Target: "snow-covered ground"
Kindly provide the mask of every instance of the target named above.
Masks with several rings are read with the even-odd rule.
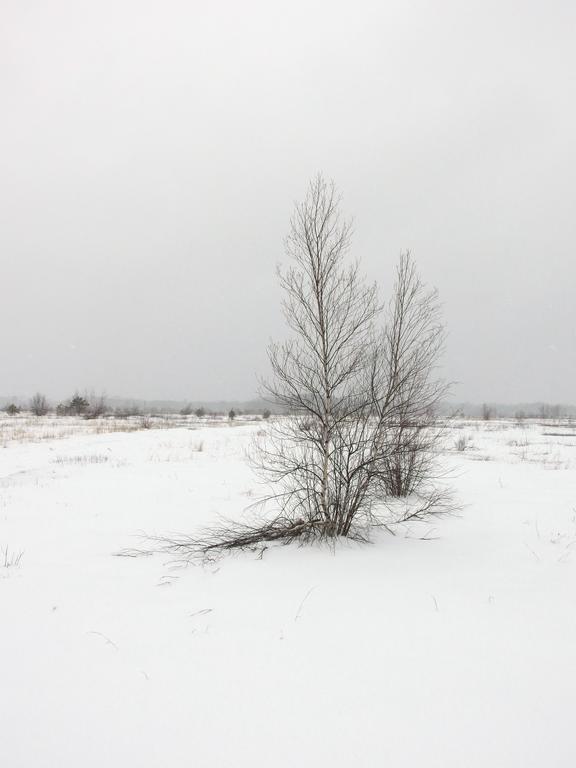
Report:
[[[0,459],[0,765],[12,768],[128,768],[274,766],[477,768],[574,768],[576,757],[576,435],[575,425],[456,422],[448,438],[447,460],[455,472],[454,485],[463,508],[461,515],[380,535],[371,546],[269,548],[260,559],[250,553],[228,557],[215,564],[174,569],[165,557],[121,558],[114,553],[138,545],[135,533],[190,532],[220,516],[238,516],[259,491],[242,453],[258,423],[119,432],[69,425],[69,431],[49,434],[54,421],[29,420],[29,427],[12,434],[4,428]]]

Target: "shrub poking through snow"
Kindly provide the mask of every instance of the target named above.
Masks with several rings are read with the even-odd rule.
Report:
[[[467,440],[465,436],[460,436],[455,442],[454,446],[456,451],[460,452],[464,452],[466,450],[467,446]]]

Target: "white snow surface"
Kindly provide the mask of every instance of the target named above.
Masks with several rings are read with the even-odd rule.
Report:
[[[239,517],[260,492],[243,452],[260,423],[85,434],[80,424],[58,436],[15,435],[0,447],[0,765],[12,768],[146,768],[280,766],[475,768],[573,768],[576,764],[576,435],[575,425],[460,422],[450,432],[446,453],[462,509],[460,515],[379,534],[371,545],[269,547],[261,558],[244,552],[211,564],[175,568],[167,556],[123,558],[114,553],[141,544],[134,534],[191,533],[220,517]],[[454,449],[459,436],[467,443],[464,451]]]

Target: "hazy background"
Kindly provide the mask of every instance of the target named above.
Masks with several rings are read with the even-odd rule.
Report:
[[[343,192],[345,210],[355,218],[354,253],[387,296],[399,250],[411,248],[426,280],[440,288],[449,335],[445,375],[460,382],[453,395],[459,399],[576,401],[575,250],[576,2],[502,0],[363,2],[190,2],[126,0],[0,0],[0,395],[27,395],[38,389],[57,399],[83,387],[121,396],[205,400],[249,398],[256,392],[256,372],[266,372],[266,340],[283,335],[275,273],[294,200],[302,198],[309,178],[321,169]]]

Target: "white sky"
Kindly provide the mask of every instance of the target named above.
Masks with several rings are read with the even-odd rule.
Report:
[[[453,392],[457,399],[576,401],[575,245],[576,123],[576,5],[573,0],[457,0],[377,2],[194,2],[115,0],[0,0],[0,395],[29,394],[39,389],[56,398],[85,387],[127,397],[208,399],[247,398],[256,393],[256,373],[265,373],[267,338],[283,336],[274,266],[283,259],[283,242],[294,200],[302,198],[309,178],[319,170],[336,181],[355,224],[354,254],[387,295],[399,250],[411,248],[425,279],[440,288],[449,335],[445,375],[460,382]]]

